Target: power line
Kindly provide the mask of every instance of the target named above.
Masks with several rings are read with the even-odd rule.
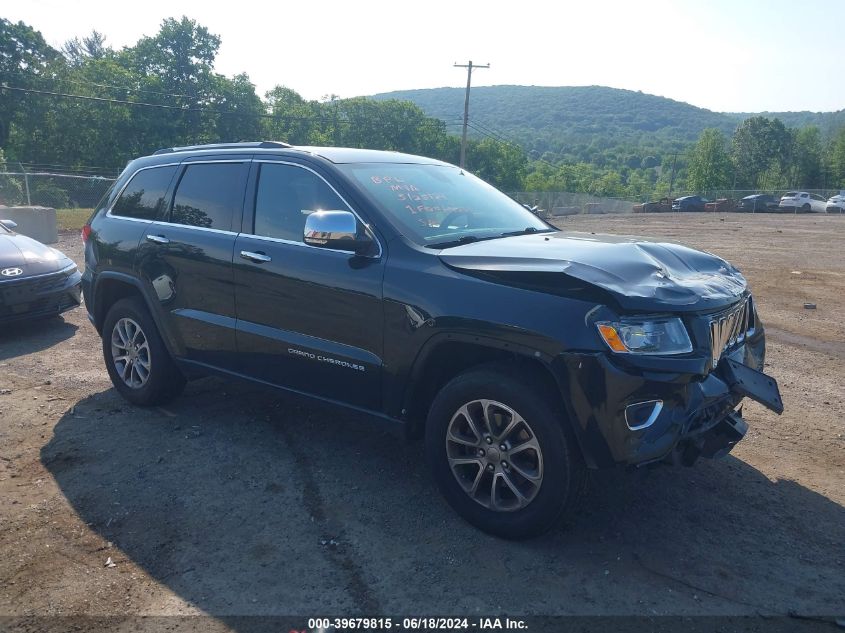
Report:
[[[124,86],[118,86],[87,81],[54,77],[37,76],[24,73],[8,73],[12,75],[42,81],[62,82],[132,92],[147,93],[162,96],[169,96],[178,98],[199,99],[200,95],[189,95],[163,92]],[[457,122],[444,119],[437,119],[426,115],[426,120],[417,122],[426,125],[439,125],[441,122],[447,126],[460,125],[460,116],[456,115]],[[299,117],[300,120],[309,120],[334,121],[334,117]],[[171,108],[186,109],[190,106],[179,106],[164,104],[147,104],[154,106],[166,105]],[[253,116],[247,113],[229,113],[238,116]],[[0,84],[0,88],[6,87],[10,89],[26,90]],[[206,98],[220,98],[220,95],[205,95]],[[71,95],[66,95],[81,98],[87,97],[87,95]],[[269,117],[278,117],[283,115],[262,115]],[[143,102],[129,102],[133,104],[143,105]],[[351,122],[346,119],[339,122]],[[46,94],[51,91],[41,91]],[[114,102],[121,102],[116,98]],[[99,99],[108,99],[103,96]],[[306,104],[315,102],[302,102]],[[383,117],[375,117],[383,120]],[[344,101],[340,98],[338,102]]]
[[[191,95],[171,93],[124,86],[118,86],[74,79],[69,79],[57,77],[53,77],[35,76],[24,73],[12,73],[20,77],[33,78],[43,81],[47,81],[67,83],[82,85],[87,85],[115,90],[119,90],[129,92],[135,92],[152,94],[162,96],[168,96],[178,98],[195,99],[200,98],[196,95]]]
[[[188,95],[164,92],[138,88],[125,87],[86,81],[57,78],[49,78],[50,80],[55,81],[80,85],[88,85],[97,87],[123,91],[173,97],[180,99],[198,99],[199,95]]]
[[[169,110],[174,110],[187,113],[194,112],[236,117],[258,118],[283,121],[302,121],[332,123],[336,120],[331,117],[312,116],[308,117],[262,113],[236,112],[216,110],[208,108],[179,106],[164,104],[156,104],[152,103],[65,93],[12,86],[5,84],[0,84],[0,88],[30,94],[103,103],[111,103],[139,107],[144,107]],[[455,123],[447,123],[437,119],[427,118],[415,123],[415,125],[432,125],[438,127],[443,126],[458,125]],[[348,119],[341,119],[340,123],[353,123]],[[386,119],[382,116],[377,116],[382,122]]]
[[[465,65],[454,63],[453,67],[467,68],[467,81],[465,99],[463,121],[462,135],[460,155],[460,166],[463,170],[465,166],[466,151],[467,131],[471,82],[472,71],[474,67],[471,60]],[[483,65],[476,65],[475,68],[484,69],[490,69],[490,63]]]
[[[477,132],[488,138],[495,140],[500,143],[517,148],[523,151],[526,151],[519,143],[511,142],[495,131],[470,120],[467,125]]]
[[[498,132],[487,126],[480,123],[477,119],[473,119],[468,125],[484,136],[488,137],[501,143],[515,147],[528,154],[528,151],[517,141],[503,133]],[[550,167],[558,169],[560,165],[557,165],[540,157],[532,160],[545,164]]]
[[[513,137],[501,131],[491,127],[489,124],[484,123],[477,118],[473,118],[472,121],[477,125],[488,131],[501,139],[503,141],[518,146],[523,149],[521,142],[517,140]]]
[[[98,102],[105,103],[112,103],[142,107],[147,107],[171,110],[178,110],[184,112],[203,112],[208,110],[202,108],[190,107],[161,104],[154,104],[150,103],[92,96],[64,93],[11,86],[1,83],[0,88],[31,94],[36,94],[56,97]],[[263,117],[272,117],[272,115],[256,113],[252,114],[248,113],[239,113],[213,112],[217,114],[232,114]]]

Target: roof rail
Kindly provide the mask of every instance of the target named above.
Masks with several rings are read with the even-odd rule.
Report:
[[[202,150],[233,149],[270,149],[291,148],[289,144],[277,141],[261,141],[259,142],[248,142],[226,143],[210,144],[162,148],[154,152],[153,155],[157,155],[178,152]]]

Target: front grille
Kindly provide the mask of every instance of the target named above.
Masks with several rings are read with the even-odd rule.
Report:
[[[755,322],[753,299],[749,296],[727,310],[713,317],[710,322],[712,368],[716,368],[724,352],[743,342],[745,338],[754,332]]]
[[[70,269],[54,273],[22,278],[11,281],[4,281],[0,286],[0,302],[10,304],[35,299],[42,295],[61,289],[66,285],[68,279],[76,269]]]

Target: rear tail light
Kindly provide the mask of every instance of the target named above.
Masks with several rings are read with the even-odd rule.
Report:
[[[81,233],[81,237],[84,245],[87,241],[90,236],[92,230],[90,225],[87,224],[82,227]]]

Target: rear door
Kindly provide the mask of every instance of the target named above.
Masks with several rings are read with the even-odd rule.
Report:
[[[182,163],[174,192],[161,218],[149,226],[139,249],[139,268],[143,279],[155,297],[172,346],[179,357],[220,368],[231,369],[235,363],[236,351],[235,325],[236,321],[232,260],[237,228],[241,221],[244,193],[249,166],[249,157],[235,159],[229,157],[219,160],[203,159]]]
[[[86,244],[86,267],[96,270],[101,262],[111,271],[133,275],[138,247],[147,233],[149,226],[159,218],[163,208],[167,205],[168,193],[179,168],[178,162],[141,168],[126,183],[112,202],[106,214],[107,220],[100,216],[94,218],[93,225],[97,237]],[[91,302],[94,297],[85,297]]]
[[[309,246],[302,241],[306,215],[317,210],[354,210],[325,178],[309,167],[295,162],[255,161],[248,191],[243,228],[235,243],[234,271],[238,319],[237,336],[242,373],[280,386],[373,410],[380,408],[380,381],[383,327],[382,288],[384,257],[361,257],[352,253]]]

